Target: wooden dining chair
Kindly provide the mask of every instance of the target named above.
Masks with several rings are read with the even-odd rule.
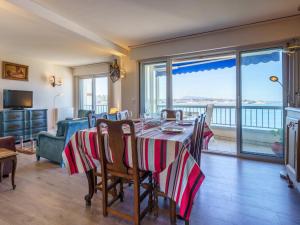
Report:
[[[168,109],[165,109],[161,110],[161,118],[172,119],[176,119],[176,115],[179,114],[180,116],[180,120],[183,120],[183,111],[181,110],[174,110]]]
[[[190,150],[190,153],[196,161],[199,166],[200,166],[201,162],[201,157],[203,142],[203,138],[205,126],[206,113],[202,114],[197,118],[196,118],[193,132]]]
[[[192,136],[190,149],[190,153],[194,158],[200,167],[201,159],[202,146],[203,140],[203,136],[205,124],[205,114],[201,114],[200,116],[196,118],[194,125],[193,133]],[[157,217],[159,208],[158,205],[158,197],[162,197],[166,199],[168,199],[168,197],[164,192],[160,191],[159,187],[156,183],[155,185],[154,194],[154,204],[155,214]],[[169,198],[169,204],[170,210],[169,208],[170,223],[172,224],[176,224],[176,202]],[[185,225],[189,225],[189,221],[185,219]],[[179,219],[183,219],[179,217],[178,215]]]
[[[96,125],[97,118],[98,119],[107,119],[107,113],[103,112],[105,113],[95,114],[93,112],[89,112],[87,116],[88,118],[88,124],[89,128],[95,127]]]
[[[129,111],[128,110],[124,110],[117,113],[117,120],[125,120],[129,119]]]
[[[109,214],[111,214],[132,222],[136,225],[139,225],[141,220],[146,214],[152,210],[152,174],[149,172],[140,171],[138,167],[138,157],[134,123],[130,120],[111,121],[103,119],[99,119],[97,122],[97,128],[101,168],[102,175],[103,213],[105,217]],[[122,202],[124,197],[123,184],[125,180],[132,181],[134,192],[134,214],[130,215],[126,213],[118,211],[112,208],[113,203],[119,200]],[[132,154],[131,156],[133,168],[126,167],[124,160],[125,152],[125,135],[131,135],[129,136],[131,143]],[[108,192],[119,185],[119,190],[120,190],[117,196],[110,201],[108,199]],[[141,203],[148,195],[148,206],[141,212]],[[129,128],[129,134],[124,132],[124,127]],[[108,180],[108,176],[111,176],[113,182],[109,183]],[[141,193],[141,188],[142,186],[145,192]],[[111,155],[113,157],[106,157]],[[146,182],[148,178],[148,184]]]

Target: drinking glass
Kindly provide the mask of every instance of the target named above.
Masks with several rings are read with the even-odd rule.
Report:
[[[20,147],[22,150],[24,146],[22,145],[24,144],[23,141],[23,136],[21,136],[19,137],[20,143]]]
[[[181,120],[180,115],[180,113],[178,111],[176,114],[176,123],[177,123]]]
[[[133,119],[133,112],[132,111],[128,111],[128,119]]]
[[[143,113],[141,113],[140,116],[141,130],[142,135],[144,132],[144,130],[145,118]]]
[[[150,120],[152,116],[151,117],[151,113],[144,113],[144,117],[145,121],[148,120]]]

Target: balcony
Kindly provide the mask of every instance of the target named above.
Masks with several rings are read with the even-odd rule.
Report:
[[[242,121],[243,147],[243,151],[248,152],[268,155],[275,156],[275,155],[272,149],[272,145],[277,142],[282,142],[283,109],[279,106],[242,106]],[[210,127],[214,134],[214,136],[210,141],[208,147],[208,151],[221,152],[223,153],[236,154],[237,151],[236,146],[236,127],[237,115],[235,106],[216,105],[218,106],[214,106],[211,123]],[[175,104],[172,108],[183,110],[185,115],[191,114],[198,115],[205,112],[206,108],[206,105],[181,105]],[[96,105],[96,113],[107,112],[108,108],[107,105]],[[158,105],[156,111],[159,112],[166,107],[163,105]],[[83,109],[92,109],[92,105],[85,105]],[[282,152],[278,155],[281,156]]]
[[[95,107],[95,111],[97,114],[105,112],[108,112],[108,105],[106,104],[102,104],[104,105],[96,105]],[[92,110],[93,109],[92,105],[85,105],[84,104],[83,109],[89,110]]]
[[[282,143],[283,135],[282,129],[283,119],[283,109],[279,106],[242,106],[242,133],[243,151],[246,152],[276,156],[271,147],[277,142]],[[235,106],[216,105],[218,106],[214,106],[212,118],[210,127],[214,134],[214,136],[211,140],[208,147],[208,151],[225,152],[231,154],[236,154],[237,151],[236,146],[236,131],[237,115]],[[182,110],[186,115],[193,113],[197,114],[205,112],[206,108],[206,105],[181,105],[175,104],[172,108]],[[159,111],[166,106],[158,105],[157,110]],[[277,156],[282,157],[283,152],[281,151]]]

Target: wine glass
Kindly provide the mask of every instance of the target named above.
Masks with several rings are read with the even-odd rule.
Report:
[[[178,112],[176,112],[176,123],[177,123],[181,120],[180,115],[180,113]]]
[[[142,135],[144,132],[144,128],[145,118],[143,113],[141,113],[140,116],[141,130]]]
[[[133,112],[132,111],[128,111],[128,119],[133,119]]]

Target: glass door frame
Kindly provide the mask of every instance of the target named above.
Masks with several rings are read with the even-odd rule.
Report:
[[[236,147],[237,151],[236,156],[242,158],[254,159],[257,160],[275,162],[284,162],[284,158],[282,159],[271,156],[260,155],[245,153],[242,152],[242,140],[241,107],[241,90],[241,55],[243,52],[264,50],[271,49],[286,49],[287,40],[277,42],[257,44],[246,46],[227,48],[220,50],[207,51],[203,53],[191,53],[174,56],[170,56],[161,58],[156,58],[147,60],[143,60],[139,61],[139,95],[140,99],[139,104],[139,113],[144,112],[144,103],[143,101],[144,99],[142,91],[143,89],[143,66],[147,64],[156,63],[166,63],[167,88],[167,108],[172,108],[172,96],[172,60],[177,59],[189,57],[189,58],[196,57],[203,57],[201,58],[230,54],[235,54],[236,58],[236,113],[237,111],[236,120]],[[286,113],[284,109],[287,105],[288,100],[287,79],[287,55],[282,53],[282,73],[283,81],[282,79],[283,89],[282,95],[283,99],[283,129],[285,134],[286,130],[285,123],[286,117]]]
[[[110,86],[108,74],[104,73],[106,74],[90,75],[78,76],[78,98],[78,106],[80,110],[82,102],[81,97],[82,99],[81,93],[81,89],[80,80],[88,79],[92,79],[92,110],[96,111],[96,78],[106,77],[107,79],[107,86],[108,92],[107,94],[108,98],[108,102],[107,106],[109,109],[110,95]]]
[[[286,46],[286,42],[279,42],[281,43],[257,45],[254,45],[247,47],[238,48],[236,51],[236,92],[236,98],[237,102],[236,105],[237,119],[236,117],[237,123],[237,128],[236,132],[237,142],[237,156],[241,158],[245,158],[258,160],[284,163],[285,154],[282,159],[274,156],[262,155],[257,154],[253,153],[246,153],[242,151],[242,92],[242,79],[241,74],[242,76],[241,65],[241,56],[243,53],[259,51],[276,49],[280,49],[284,50]],[[285,120],[286,122],[286,113],[284,109],[288,106],[287,91],[287,56],[282,51],[282,84],[283,88],[282,89],[283,111],[283,135],[286,131]],[[285,141],[283,138],[283,144],[285,147]]]
[[[139,74],[139,114],[144,113],[145,111],[145,103],[144,105],[145,99],[145,95],[142,90],[146,89],[145,88],[145,80],[144,76],[145,72],[144,69],[146,65],[149,65],[159,63],[165,63],[166,65],[166,107],[169,108],[171,107],[172,101],[171,102],[172,97],[170,97],[171,93],[170,82],[171,77],[170,70],[170,58],[158,58],[156,59],[144,60],[139,62],[139,67],[140,71]]]

